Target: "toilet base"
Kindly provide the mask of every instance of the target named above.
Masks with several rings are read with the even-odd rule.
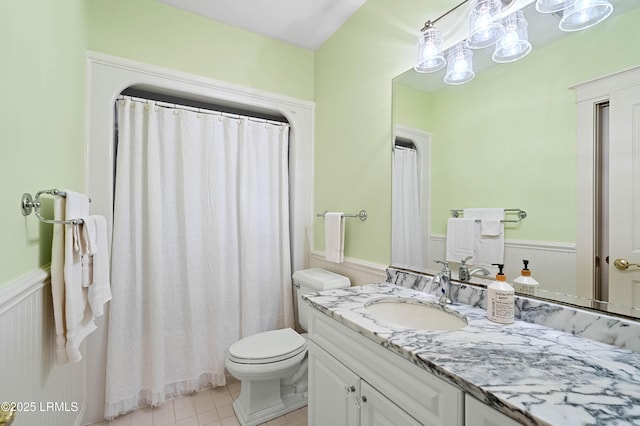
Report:
[[[233,404],[233,408],[239,423],[243,426],[255,426],[303,407],[307,405],[307,387],[306,380],[293,385],[285,385],[281,384],[281,380],[269,380],[265,381],[245,381],[241,382],[241,391],[240,395]]]

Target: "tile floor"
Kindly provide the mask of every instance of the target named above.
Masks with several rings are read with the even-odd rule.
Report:
[[[202,391],[193,394],[168,401],[159,407],[151,408],[143,408],[119,417],[109,422],[104,421],[91,426],[240,426],[232,409],[232,403],[238,396],[240,392],[240,382],[230,382],[225,386]],[[262,424],[266,426],[307,426],[307,406]]]

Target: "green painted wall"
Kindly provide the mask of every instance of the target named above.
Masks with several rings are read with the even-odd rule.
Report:
[[[195,15],[153,0],[5,0],[0,3],[0,54],[4,64],[0,73],[3,83],[3,99],[0,126],[3,130],[0,160],[0,176],[4,192],[0,200],[0,230],[2,237],[0,248],[0,286],[50,262],[51,225],[41,224],[34,216],[23,218],[18,208],[22,193],[57,187],[84,191],[85,109],[85,49],[93,50],[306,100],[313,100],[314,53]]]
[[[0,199],[0,286],[49,262],[51,227],[19,213],[20,194],[55,187],[84,190],[85,48],[316,102],[315,210],[338,210],[354,212],[364,208],[371,214],[365,223],[350,219],[347,226],[346,256],[387,264],[390,259],[392,78],[412,66],[416,34],[426,18],[447,10],[447,1],[424,2],[417,0],[368,0],[348,22],[315,53],[269,39],[188,13],[154,0],[6,0],[0,3],[0,51],[4,65],[0,71],[4,85],[0,124],[3,130],[0,160],[0,176],[5,194]],[[634,43],[600,47],[615,63],[603,62],[595,75],[640,63]],[[510,159],[527,154],[527,163],[546,169],[554,159],[539,158],[531,145],[505,145],[505,155]],[[575,183],[563,183],[563,194],[554,196],[569,216],[574,209]],[[458,205],[461,195],[453,189],[438,189],[437,203]],[[317,220],[314,227],[315,249],[323,249],[323,221]],[[586,51],[577,50],[568,62],[587,61]],[[574,159],[568,152],[561,155],[563,166],[574,168]],[[562,240],[573,238],[568,224],[561,229]],[[482,155],[477,145],[464,145],[474,155]],[[482,167],[494,167],[499,162],[482,159]],[[544,216],[532,203],[531,218]],[[606,23],[592,31],[607,32],[612,28]],[[446,178],[451,169],[443,166],[438,172]],[[591,77],[586,74],[573,78],[569,84]],[[439,230],[441,218],[434,218],[434,232]],[[477,99],[485,96],[481,88],[474,88]],[[521,138],[512,126],[512,140]],[[479,85],[486,77],[476,77],[475,86]],[[548,140],[549,150],[559,149]],[[514,91],[520,82],[511,81]],[[441,133],[445,128],[427,129]],[[638,39],[635,33],[628,40]]]
[[[392,106],[393,112],[393,126],[400,125],[429,132],[432,126],[428,119],[431,115],[432,104],[430,100],[430,94],[418,90],[401,84],[394,83],[393,88],[393,102]]]
[[[242,85],[308,100],[313,100],[314,57],[313,52],[252,33],[167,5],[156,0],[87,0],[88,49]]]
[[[315,68],[316,132],[315,167],[315,211],[343,211],[351,213],[366,209],[370,215],[366,222],[348,218],[346,225],[345,256],[388,264],[390,259],[391,195],[391,108],[392,102],[391,79],[410,67],[414,56],[415,34],[422,24],[414,13],[425,8],[416,1],[368,0],[316,53]],[[317,219],[314,228],[314,249],[324,250],[324,228],[322,220]]]
[[[619,41],[640,39],[640,8],[621,16],[608,20],[596,27],[570,36],[550,45],[537,49],[520,61],[495,67],[479,74],[470,84],[449,87],[421,96],[404,87],[398,87],[395,94],[394,118],[397,123],[422,128],[432,133],[432,233],[446,233],[446,221],[452,208],[500,206],[527,210],[529,217],[520,225],[508,229],[510,239],[574,242],[576,237],[576,125],[575,92],[568,87],[592,78],[640,64],[640,51],[631,44]],[[428,112],[423,115],[423,121],[416,120],[414,109],[424,112],[425,106]]]
[[[42,224],[33,216],[25,218],[20,213],[19,205],[22,192],[34,193],[39,190],[57,187],[82,191],[84,183],[84,162],[85,42],[83,0],[52,1],[48,0],[3,0],[0,4],[0,56],[2,63],[0,78],[2,82],[2,103],[0,107],[0,181],[3,187],[0,202],[0,285],[26,274],[50,261],[51,226]]]

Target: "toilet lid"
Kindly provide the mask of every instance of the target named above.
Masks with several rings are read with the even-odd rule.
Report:
[[[284,360],[296,355],[306,350],[306,339],[290,328],[270,331],[259,333],[245,338],[231,345],[229,352],[229,358],[235,362],[249,364],[258,364],[269,363]]]

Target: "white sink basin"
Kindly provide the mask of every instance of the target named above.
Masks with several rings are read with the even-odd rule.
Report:
[[[468,324],[467,320],[464,316],[437,303],[433,303],[409,298],[400,298],[396,297],[376,300],[365,305],[365,308],[372,318],[385,321],[405,327],[426,330],[456,330],[464,327]]]

